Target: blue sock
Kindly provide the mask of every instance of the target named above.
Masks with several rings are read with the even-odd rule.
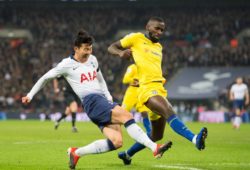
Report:
[[[192,142],[192,140],[194,136],[194,134],[185,126],[183,122],[181,122],[179,118],[174,114],[170,116],[167,120],[170,126],[175,132],[184,137],[190,141]]]
[[[144,149],[145,147],[145,146],[137,142],[135,144],[130,147],[127,151],[127,154],[131,157],[136,153]]]
[[[148,118],[146,117],[147,118],[143,118],[143,124],[146,130],[148,136],[150,136],[151,132],[151,124]]]

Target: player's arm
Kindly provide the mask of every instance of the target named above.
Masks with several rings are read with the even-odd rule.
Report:
[[[60,92],[59,83],[57,79],[54,79],[53,82],[54,93],[58,94]]]
[[[97,72],[97,78],[100,84],[101,88],[103,91],[105,96],[109,101],[113,101],[113,99],[109,91],[105,80],[104,79],[104,78],[100,69],[98,67]]]
[[[45,86],[46,83],[55,78],[58,76],[63,74],[63,70],[59,67],[61,66],[58,66],[50,70],[39,79],[32,88],[31,90],[26,96],[22,97],[22,103],[26,104],[30,102],[36,93]]]
[[[129,84],[133,86],[139,87],[139,80],[135,78],[133,78],[133,81]]]
[[[245,93],[245,104],[248,105],[249,103],[249,93],[248,88],[246,88]]]
[[[132,55],[132,53],[130,49],[128,47],[127,49],[122,47],[121,43],[122,42],[118,41],[113,43],[108,47],[108,52],[114,55],[118,56],[122,58],[126,58],[126,59],[131,57]]]
[[[229,94],[229,98],[230,100],[234,100],[234,99],[233,86],[230,90]]]
[[[137,33],[132,33],[127,35],[118,41],[111,44],[108,48],[108,52],[114,55],[120,56],[121,58],[125,58],[127,59],[131,57],[132,57],[132,53],[131,48],[134,47],[135,43],[136,43],[138,38],[141,35]]]

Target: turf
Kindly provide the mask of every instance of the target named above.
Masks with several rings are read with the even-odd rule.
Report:
[[[193,144],[176,134],[167,126],[164,139],[161,142],[172,139],[173,143],[172,148],[159,160],[154,159],[150,150],[144,150],[136,155],[132,161],[132,165],[128,166],[124,166],[121,161],[117,158],[117,153],[129,147],[134,141],[129,138],[124,129],[124,146],[119,150],[99,155],[89,155],[80,159],[76,169],[81,170],[86,169],[129,170],[165,169],[172,170],[178,169],[183,170],[245,170],[250,169],[250,124],[243,124],[239,130],[233,130],[230,124],[213,124],[187,123],[188,127],[197,134],[202,126],[206,126],[208,129],[207,149],[203,151],[198,151]],[[102,134],[96,126],[91,123],[77,123],[79,133],[71,133],[71,124],[63,121],[58,130],[54,130],[53,126],[53,122],[25,121],[18,121],[8,120],[0,122],[0,170],[61,170],[68,169],[68,158],[66,152],[67,148],[71,146],[82,146],[88,144],[94,140],[103,138]]]

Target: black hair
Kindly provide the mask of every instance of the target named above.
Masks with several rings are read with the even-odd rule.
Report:
[[[93,37],[86,31],[84,30],[80,30],[77,35],[74,42],[74,46],[79,47],[83,44],[87,44],[92,45],[94,41]]]
[[[155,16],[153,18],[152,16],[149,20],[149,21],[153,21],[164,22],[163,18]]]

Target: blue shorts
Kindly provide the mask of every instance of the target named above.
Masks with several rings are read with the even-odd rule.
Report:
[[[242,110],[244,107],[244,100],[235,100],[234,99],[233,104],[234,109],[238,109]]]
[[[117,104],[118,103],[108,101],[104,95],[100,94],[89,94],[83,98],[82,105],[84,109],[88,116],[91,120],[93,122],[102,130],[103,129],[105,125],[111,124],[111,116],[112,110]]]

